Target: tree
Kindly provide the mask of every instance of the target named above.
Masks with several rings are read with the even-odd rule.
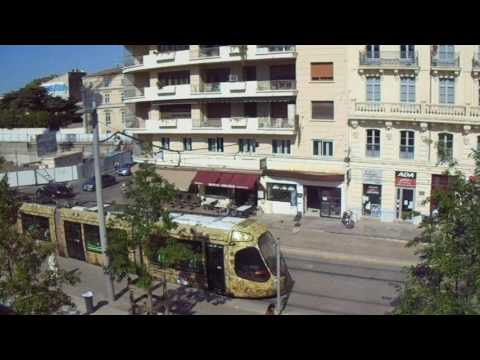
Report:
[[[476,164],[475,169],[475,177],[467,179],[461,171],[456,170],[456,164],[452,162],[444,175],[449,175],[448,191],[435,191],[429,200],[437,204],[438,215],[424,218],[421,225],[423,230],[420,236],[409,242],[407,246],[415,246],[422,260],[420,264],[406,269],[407,277],[400,294],[399,302],[395,309],[393,314],[480,314],[480,262],[478,257],[480,253],[480,194],[480,152],[474,150],[472,154]]]
[[[168,183],[156,173],[154,164],[140,164],[140,170],[135,173],[126,193],[128,203],[118,218],[126,223],[130,233],[128,236],[115,236],[109,240],[107,252],[111,255],[112,263],[108,271],[118,278],[130,278],[129,274],[133,269],[138,277],[137,286],[146,290],[147,296],[147,312],[151,314],[153,310],[153,295],[154,279],[149,270],[149,266],[145,262],[145,258],[161,263],[165,267],[169,267],[179,261],[186,261],[195,257],[192,251],[169,236],[169,231],[173,230],[176,226],[165,207],[166,203],[174,199],[176,192],[173,185]],[[165,247],[157,250],[153,243],[153,238],[164,238],[168,239]],[[135,253],[135,264],[133,264],[129,253],[132,248]],[[164,275],[163,283],[165,291],[167,279]]]
[[[4,302],[8,302],[10,307],[18,314],[32,315],[37,314],[53,314],[65,305],[73,305],[70,298],[62,289],[65,284],[73,285],[79,281],[78,275],[62,270],[43,270],[43,266],[49,256],[54,253],[55,245],[51,243],[46,243],[39,240],[42,234],[35,228],[19,233],[16,226],[20,204],[17,200],[14,191],[9,188],[5,176],[0,182],[0,225],[2,229],[0,233],[0,299]]]

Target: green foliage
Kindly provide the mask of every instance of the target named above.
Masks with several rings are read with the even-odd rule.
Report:
[[[48,94],[47,90],[38,85],[44,80],[40,79],[33,81],[20,90],[11,92],[5,95],[0,102],[0,128],[7,128],[46,127],[56,130],[62,126],[81,121],[81,117],[76,112],[78,108],[73,100],[65,100],[59,97],[53,97]]]
[[[422,259],[420,264],[406,269],[407,279],[400,295],[400,301],[394,312],[396,314],[480,314],[479,298],[480,294],[480,262],[478,258],[480,251],[480,219],[478,215],[480,211],[480,187],[478,182],[466,179],[463,173],[455,169],[453,162],[444,175],[452,175],[449,180],[448,191],[435,191],[430,198],[438,204],[438,217],[426,217],[421,224],[422,234],[417,238],[409,242],[408,246],[417,247],[417,253]],[[480,152],[474,151],[472,155],[476,162],[475,175],[480,175]]]
[[[55,252],[55,244],[42,242],[40,232],[34,228],[28,230],[22,234],[18,233],[16,223],[20,204],[15,197],[15,192],[10,189],[5,178],[0,181],[0,225],[3,229],[0,233],[0,299],[7,301],[17,314],[50,314],[60,309],[62,305],[72,305],[70,297],[62,291],[62,287],[66,284],[72,285],[79,281],[78,275],[62,270],[55,271],[49,270],[43,270],[42,266],[50,255]]]

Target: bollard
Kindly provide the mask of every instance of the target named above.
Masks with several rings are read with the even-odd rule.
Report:
[[[93,293],[92,291],[88,291],[82,294],[83,299],[84,297],[86,308],[86,314],[90,314],[93,313],[94,309],[93,302]]]

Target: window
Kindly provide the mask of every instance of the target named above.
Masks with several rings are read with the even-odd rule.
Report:
[[[440,86],[440,90],[439,103],[442,104],[454,104],[455,102],[455,80],[453,79],[441,79],[439,80]]]
[[[162,137],[161,140],[161,144],[162,148],[167,149],[171,148],[170,147],[170,139],[167,137]]]
[[[272,201],[283,202],[290,203],[291,206],[297,206],[297,189],[296,185],[291,184],[271,183],[267,183],[267,200]]]
[[[333,120],[334,118],[334,102],[332,101],[312,101],[312,119],[315,120]]]
[[[105,93],[104,96],[104,102],[105,104],[109,104],[110,102],[110,95],[109,93]]]
[[[256,67],[254,66],[247,66],[243,68],[243,77],[244,81],[256,81],[257,79]]]
[[[126,112],[124,111],[121,112],[122,123],[125,128],[126,126]]]
[[[261,235],[258,241],[258,245],[261,253],[266,263],[272,274],[277,274],[277,265],[275,251],[275,243],[273,235],[269,232],[266,232],[262,235]],[[285,260],[284,261],[283,256],[280,260],[280,272],[282,275],[287,274],[287,268]]]
[[[333,63],[331,62],[328,62],[324,63],[311,63],[311,80],[317,81],[326,80],[332,80],[334,79],[333,70]]]
[[[256,143],[255,139],[239,139],[238,142],[239,148],[239,152],[244,153],[254,153],[256,150]]]
[[[374,129],[367,129],[367,135],[366,152],[366,156],[369,157],[376,157],[374,158],[380,157],[380,130]]]
[[[105,124],[106,126],[110,126],[111,124],[111,113],[109,112],[105,112]]]
[[[257,113],[257,103],[251,102],[247,102],[249,103],[244,103],[244,116],[250,118],[255,118],[258,116]]]
[[[159,87],[161,88],[165,86],[175,85],[190,84],[190,72],[188,71],[175,71],[177,72],[161,73],[158,75]]]
[[[50,241],[51,239],[50,234],[50,230],[49,219],[45,217],[26,214],[22,213],[21,215],[22,227],[23,231],[28,232],[37,240],[46,241]]]
[[[329,140],[314,140],[313,143],[313,154],[317,156],[320,156],[329,157],[333,156],[333,141]]]
[[[414,59],[415,55],[415,45],[400,45],[400,58],[403,59]]]
[[[208,141],[208,151],[213,152],[222,152],[224,151],[224,147],[223,138],[219,137],[215,138],[209,138]]]
[[[290,154],[291,152],[291,144],[290,140],[272,140],[272,153],[275,154]]]
[[[401,131],[400,134],[400,158],[403,159],[414,159],[414,151],[415,133],[412,131]]]
[[[110,76],[105,76],[103,80],[103,87],[110,87],[112,83],[112,77]]]
[[[477,136],[477,151],[480,151],[480,136]]]
[[[453,63],[455,56],[455,50],[454,45],[439,45],[438,55],[439,59],[442,63]]]
[[[380,77],[367,77],[367,83],[366,81],[367,87],[367,101],[378,102],[382,101],[381,100],[381,99]]]
[[[183,150],[186,151],[192,151],[192,138],[183,138]]]
[[[374,59],[376,59],[380,58],[380,49],[379,45],[368,45],[367,44],[366,49],[367,58]]]
[[[400,91],[400,101],[406,103],[414,103],[416,98],[415,89],[415,78],[403,77],[402,77],[400,81],[401,88]]]
[[[452,160],[453,156],[453,136],[452,134],[444,133],[440,133],[439,135],[438,148],[438,157],[441,162],[448,161]]]
[[[270,279],[270,275],[261,257],[258,249],[254,247],[250,247],[243,249],[239,250],[235,255],[235,273],[241,278],[257,282],[265,282]]]
[[[95,225],[84,224],[84,235],[85,239],[86,247],[88,251],[101,253],[102,249],[100,240],[99,227]]]
[[[171,52],[184,50],[188,50],[190,46],[188,45],[157,45],[157,50],[160,52]]]

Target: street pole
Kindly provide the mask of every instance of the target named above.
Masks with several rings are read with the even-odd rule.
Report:
[[[277,272],[276,276],[277,298],[277,315],[280,315],[281,309],[281,300],[280,279],[280,240],[281,239],[277,238],[276,245],[276,268]]]
[[[97,209],[97,213],[99,225],[99,231],[102,250],[102,254],[104,255],[105,265],[108,268],[110,260],[106,253],[107,245],[107,240],[105,218],[104,205],[102,189],[102,176],[100,167],[99,140],[98,116],[95,102],[93,102],[92,116],[93,138],[93,145],[94,165]],[[114,297],[115,291],[112,277],[108,274],[105,274],[106,286],[108,300],[112,302],[114,301]]]

